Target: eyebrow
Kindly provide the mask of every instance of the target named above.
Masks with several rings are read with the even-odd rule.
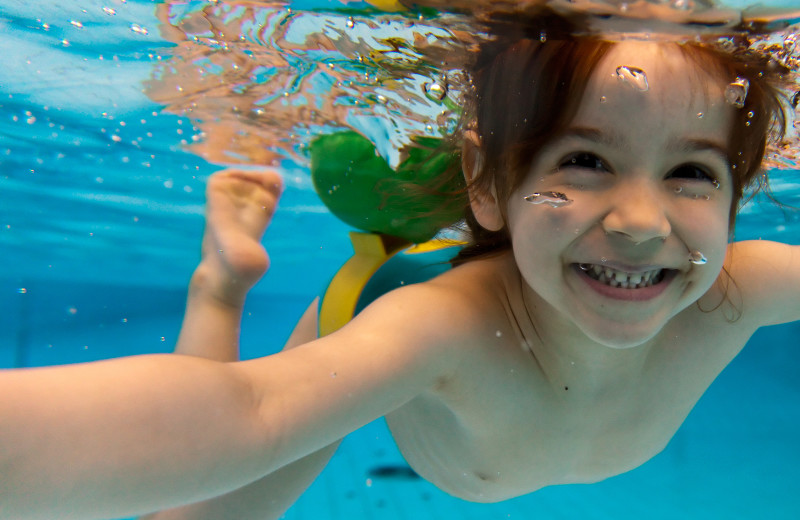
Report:
[[[666,153],[687,153],[708,151],[714,154],[730,168],[731,160],[727,147],[716,141],[708,139],[697,139],[696,138],[671,140],[666,147]],[[630,145],[616,132],[603,131],[599,129],[590,127],[570,127],[562,133],[561,138],[575,137],[591,141],[624,151],[631,152]]]

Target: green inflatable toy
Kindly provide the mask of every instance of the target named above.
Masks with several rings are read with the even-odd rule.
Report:
[[[415,138],[415,143],[406,150],[407,157],[394,171],[378,153],[370,141],[354,131],[344,131],[338,133],[320,136],[311,143],[311,175],[316,192],[331,212],[343,221],[359,230],[393,236],[418,244],[429,240],[442,228],[458,220],[462,214],[462,208],[455,207],[442,197],[419,190],[412,199],[407,192],[417,186],[424,186],[447,169],[461,167],[459,154],[439,150],[441,139],[421,137]],[[459,175],[458,180],[443,188],[445,192],[457,190],[464,186]]]

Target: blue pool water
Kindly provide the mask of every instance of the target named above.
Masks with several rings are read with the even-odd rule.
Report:
[[[188,278],[198,257],[205,178],[218,166],[193,153],[192,144],[203,140],[203,127],[188,113],[174,109],[175,101],[155,101],[143,92],[177,50],[160,32],[155,3],[142,0],[83,1],[78,3],[0,0],[0,368],[80,362],[133,354],[170,351],[177,335]],[[350,436],[319,480],[285,517],[289,519],[575,519],[793,519],[800,516],[800,452],[796,440],[800,431],[800,384],[796,381],[800,355],[800,323],[762,329],[710,389],[664,452],[635,471],[592,485],[560,486],[496,505],[471,504],[452,498],[401,470],[404,464],[381,420]],[[288,189],[265,240],[272,257],[272,269],[248,299],[241,344],[246,358],[278,351],[304,307],[350,254],[347,227],[329,214],[319,202],[302,165],[283,161]],[[736,237],[774,239],[800,245],[799,213],[785,213],[759,200],[743,211]],[[784,202],[800,206],[800,182],[796,171],[775,174],[775,192]],[[204,2],[188,2],[188,10]]]

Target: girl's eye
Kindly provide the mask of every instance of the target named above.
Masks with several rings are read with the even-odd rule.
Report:
[[[705,181],[714,183],[716,181],[712,174],[705,168],[694,164],[684,164],[676,168],[669,173],[668,177],[688,180]]]
[[[559,166],[559,169],[566,168],[577,168],[608,171],[609,169],[603,160],[592,153],[586,152],[580,152],[566,157]]]

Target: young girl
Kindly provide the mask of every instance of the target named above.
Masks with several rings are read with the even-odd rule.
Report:
[[[727,243],[743,189],[758,176],[769,132],[784,120],[765,59],[729,55],[698,45],[625,40],[611,43],[588,37],[540,40],[537,26],[529,34],[486,46],[472,72],[476,93],[462,152],[473,240],[460,254],[457,267],[434,279],[385,294],[334,334],[314,340],[314,305],[303,318],[287,351],[259,360],[225,364],[186,357],[149,356],[76,367],[5,374],[0,379],[0,396],[23,396],[12,402],[0,401],[0,468],[11,497],[0,500],[0,513],[45,517],[47,510],[99,517],[151,510],[219,495],[216,499],[160,514],[159,518],[237,518],[278,516],[323,466],[338,438],[385,414],[397,444],[413,469],[448,493],[475,502],[499,501],[555,484],[598,481],[635,468],[662,450],[713,379],[734,358],[757,327],[800,319],[800,247],[767,242]],[[243,298],[268,261],[257,240],[270,217],[273,177],[229,171],[211,180],[204,256],[193,281],[178,353],[224,360],[233,355]],[[86,432],[85,424],[104,424]]]

